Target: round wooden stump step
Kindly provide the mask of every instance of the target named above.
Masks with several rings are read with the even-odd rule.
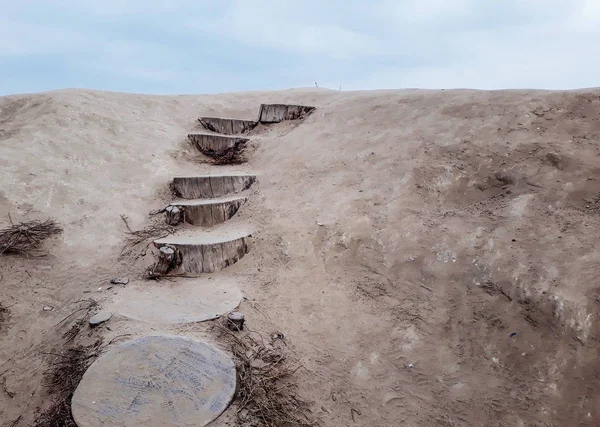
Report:
[[[181,200],[172,202],[170,207],[177,207],[180,212],[183,212],[182,220],[189,224],[207,227],[211,227],[231,219],[238,211],[242,204],[246,201],[246,197],[234,196],[217,199],[203,199]]]
[[[245,145],[250,140],[247,138],[226,136],[222,135],[202,133],[188,133],[188,138],[193,145],[201,152],[205,154],[210,154],[221,155],[232,149]]]
[[[173,235],[154,241],[154,245],[161,250],[166,247],[175,248],[177,263],[165,272],[158,271],[159,274],[196,275],[203,273],[214,273],[234,264],[244,257],[249,250],[249,241],[250,233],[243,229],[225,227],[218,230],[205,231],[201,232],[194,231],[189,234]],[[162,262],[162,254],[158,260],[156,269],[167,261]]]
[[[234,395],[236,384],[235,366],[230,358],[219,350],[205,343],[175,336],[149,336],[134,340],[111,349],[94,362],[84,375],[72,398],[72,416],[79,427],[126,426],[162,427],[167,426],[206,426],[215,419],[226,409]]]
[[[311,113],[315,110],[315,107],[309,106],[286,104],[261,104],[259,111],[259,122],[264,123],[277,123],[286,120],[294,120],[303,118]]]
[[[113,312],[128,318],[155,324],[180,324],[200,322],[215,319],[235,309],[240,303],[243,296],[238,283],[229,277],[221,277],[217,275],[210,278],[197,278],[191,279],[181,278],[176,281],[142,282],[133,283],[126,288],[119,291],[107,307]]]
[[[245,133],[253,129],[257,125],[257,121],[226,118],[208,117],[200,117],[198,120],[203,128],[220,134],[232,135]]]
[[[180,197],[186,199],[218,198],[243,191],[250,188],[256,180],[256,176],[247,174],[232,174],[230,175],[208,175],[188,177],[175,177],[172,182],[172,187],[175,194]]]

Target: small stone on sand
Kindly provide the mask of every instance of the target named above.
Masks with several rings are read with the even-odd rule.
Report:
[[[90,318],[89,321],[90,326],[94,327],[99,325],[107,321],[112,317],[112,313],[107,311],[101,311]]]
[[[115,278],[111,279],[110,283],[113,284],[122,285],[126,285],[129,283],[129,279],[128,278],[124,278],[118,277],[119,278]]]

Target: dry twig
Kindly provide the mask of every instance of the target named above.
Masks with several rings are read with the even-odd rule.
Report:
[[[99,305],[97,301],[91,298],[87,299],[81,300],[79,300],[75,302],[76,304],[85,303],[85,305],[75,310],[65,317],[59,322],[54,326],[57,326],[65,322],[65,321],[81,311],[85,311],[87,315],[88,314],[94,309],[98,307],[99,307]]]
[[[65,343],[69,344],[73,341],[74,341],[77,336],[81,330],[86,324],[86,323],[85,319],[77,319],[73,324],[63,335],[63,339],[65,340]]]
[[[127,241],[121,252],[120,257],[130,255],[140,244],[145,244],[145,247],[140,255],[144,255],[147,247],[151,244],[153,240],[159,239],[167,236],[175,231],[175,229],[162,220],[157,220],[143,229],[141,230],[133,230],[129,225],[127,216],[121,214],[121,218],[125,224],[128,236]]]

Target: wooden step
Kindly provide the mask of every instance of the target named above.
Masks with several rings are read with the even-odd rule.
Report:
[[[112,312],[136,320],[158,324],[175,324],[192,323],[212,320],[233,310],[240,304],[243,296],[238,282],[226,275],[221,276],[215,274],[210,277],[192,278],[181,278],[175,282],[171,281],[134,281],[119,291],[107,308]]]
[[[207,227],[211,227],[228,220],[236,214],[240,207],[248,198],[240,196],[231,196],[229,197],[214,199],[189,199],[177,200],[170,203],[171,206],[175,206],[183,212],[183,221],[193,225]]]
[[[70,400],[72,417],[77,425],[83,427],[119,426],[206,426],[218,417],[230,404],[236,389],[236,367],[230,357],[213,345],[181,336],[167,335],[146,335],[123,343],[106,346],[106,351],[87,369]],[[47,425],[66,425],[52,423]]]
[[[244,148],[242,147],[250,140],[247,138],[204,133],[188,133],[188,138],[193,145],[201,152],[206,155],[213,156],[221,156],[234,149],[240,150]]]
[[[315,107],[289,104],[261,104],[260,108],[258,121],[261,123],[277,123],[286,120],[294,120],[303,118],[315,110]]]
[[[220,134],[233,135],[242,134],[250,131],[257,125],[257,121],[212,117],[202,117],[198,119],[201,125],[206,129]]]
[[[247,231],[236,229],[220,230],[213,232],[204,231],[185,235],[173,235],[154,241],[154,245],[158,248],[167,247],[173,248],[176,253],[177,264],[168,270],[167,274],[182,275],[192,275],[216,272],[236,263],[248,253],[248,244],[247,240],[250,235]]]
[[[224,175],[208,175],[188,177],[175,177],[172,182],[172,189],[177,196],[186,199],[218,198],[243,191],[250,188],[256,180],[256,175],[246,174],[234,174]]]

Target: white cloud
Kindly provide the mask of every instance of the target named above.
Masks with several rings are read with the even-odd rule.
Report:
[[[18,56],[42,54],[66,53],[84,49],[87,43],[87,37],[79,32],[68,29],[58,28],[49,25],[37,24],[33,22],[21,21],[6,19],[0,19],[0,56]]]
[[[90,16],[112,17],[134,15],[134,16],[147,15],[158,15],[176,12],[183,13],[190,8],[205,5],[210,3],[210,1],[196,0],[108,0],[95,1],[91,0],[54,0],[50,1],[42,0],[23,0],[10,6],[12,10],[30,11],[34,11],[41,8],[58,12],[78,13]]]
[[[407,23],[413,26],[432,22],[447,21],[458,18],[463,19],[473,15],[473,11],[472,7],[472,2],[468,0],[427,0],[411,1],[385,0],[375,4],[381,17],[386,20],[392,20],[398,22]]]
[[[404,0],[342,1],[305,0],[301,3],[289,0],[179,0],[84,1],[68,0],[24,0],[20,2],[6,2],[0,22],[0,59],[37,60],[49,56],[59,65],[55,74],[67,68],[106,79],[99,86],[109,89],[112,81],[138,79],[150,88],[168,85],[186,90],[224,91],[230,89],[258,89],[288,87],[301,80],[312,86],[315,80],[331,82],[333,87],[354,88],[425,87],[465,87],[488,88],[513,87],[568,88],[597,85],[595,73],[600,62],[600,0]],[[5,68],[0,74],[0,83],[10,81],[10,69]],[[200,69],[207,80],[203,83],[193,75]],[[228,81],[217,77],[229,72]],[[220,82],[218,88],[209,79]]]
[[[488,89],[517,88],[569,89],[598,86],[597,70],[600,66],[600,27],[587,27],[581,24],[591,18],[587,15],[583,21],[577,14],[565,14],[564,19],[547,23],[534,22],[529,25],[507,26],[501,30],[497,29],[464,30],[447,34],[443,46],[451,53],[449,62],[434,61],[425,65],[387,67],[375,71],[365,78],[354,81],[350,86],[354,88],[377,89],[396,87],[441,88],[465,88]]]
[[[318,2],[308,0],[299,8],[297,2],[273,2],[265,0],[237,0],[230,5],[219,19],[207,19],[202,16],[189,18],[185,24],[193,31],[205,31],[233,40],[245,46],[263,47],[286,53],[296,53],[312,55],[329,55],[338,58],[345,58],[379,53],[377,39],[369,35],[348,29],[335,23],[335,19],[325,23],[320,19],[313,19],[321,8]],[[312,14],[306,14],[306,10],[316,12]],[[305,12],[298,12],[301,8]],[[345,16],[342,10],[341,17]]]

